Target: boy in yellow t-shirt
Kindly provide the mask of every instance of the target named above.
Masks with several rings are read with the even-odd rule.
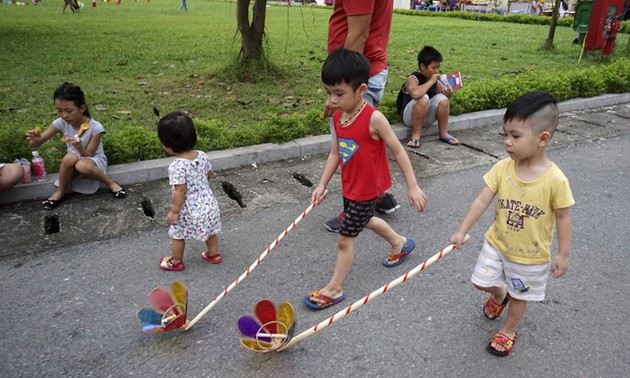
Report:
[[[570,208],[575,203],[567,179],[560,169],[544,155],[558,123],[559,115],[555,99],[547,93],[535,91],[523,95],[509,105],[504,116],[504,148],[510,157],[500,161],[484,176],[485,186],[471,205],[458,229],[450,238],[450,242],[460,247],[468,230],[472,227],[496,197],[493,225],[486,233],[484,243],[471,280],[476,288],[491,294],[483,306],[484,315],[490,319],[497,319],[509,302],[507,319],[488,345],[488,352],[498,356],[506,356],[510,353],[517,338],[516,326],[524,314],[529,301],[543,301],[548,270],[555,279],[567,273],[572,231]],[[557,230],[558,250],[552,263],[550,255],[554,226]]]

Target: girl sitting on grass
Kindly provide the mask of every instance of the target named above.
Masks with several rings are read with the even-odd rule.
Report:
[[[59,206],[68,191],[78,192],[84,194],[92,194],[96,192],[102,183],[112,192],[115,198],[121,199],[126,196],[125,190],[118,184],[106,175],[107,159],[103,149],[102,137],[106,132],[100,123],[91,118],[85,99],[85,95],[80,87],[66,82],[55,91],[53,97],[55,106],[60,117],[54,120],[44,132],[40,133],[38,128],[27,132],[26,136],[31,147],[38,147],[58,133],[62,133],[62,141],[66,143],[67,153],[62,159],[59,171],[58,180],[54,183],[59,189],[42,203],[45,209],[53,209]]]

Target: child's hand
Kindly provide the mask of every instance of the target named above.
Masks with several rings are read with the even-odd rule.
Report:
[[[321,115],[320,113],[320,118],[323,119],[327,117],[331,117],[337,109],[330,104],[327,101],[324,108],[324,111]]]
[[[30,142],[34,142],[36,143],[41,141],[41,129],[40,127],[36,127],[36,128],[32,130],[28,130],[25,135],[27,140]]]
[[[176,225],[179,215],[179,213],[176,213],[172,211],[169,211],[166,218],[168,224],[169,223],[171,225]]]
[[[326,198],[327,190],[325,186],[321,184],[319,184],[312,193],[311,202],[315,202],[318,204],[320,203]]]
[[[81,139],[77,137],[73,138],[68,140],[74,148],[78,150],[79,152],[82,147]]]
[[[562,256],[557,254],[554,260],[551,265],[551,269],[552,277],[557,278],[559,278],[566,274],[568,270],[569,260],[568,262],[568,257]]]
[[[461,248],[461,247],[466,241],[466,234],[467,233],[458,231],[452,235],[450,239],[450,243],[456,246],[454,247],[456,248]]]
[[[442,87],[442,92],[446,97],[450,98],[453,92],[452,86],[449,85],[445,87]]]
[[[417,184],[414,188],[413,186],[408,192],[408,196],[410,203],[411,207],[416,209],[420,212],[424,211],[427,201],[426,196]]]

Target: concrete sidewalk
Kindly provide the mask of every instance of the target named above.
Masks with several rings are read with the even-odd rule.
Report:
[[[330,148],[331,141],[329,135],[303,138],[280,144],[264,144],[227,150],[211,151],[208,155],[213,164],[213,170],[217,171],[270,162],[304,157],[326,153]],[[113,165],[108,168],[108,174],[117,182],[125,186],[167,178],[167,168],[174,158],[164,158],[127,164]],[[0,193],[0,206],[21,201],[47,198],[52,193],[56,190],[53,184],[58,174],[51,174],[49,180],[45,182],[35,182],[25,185],[21,184],[8,191]],[[610,94],[589,98],[581,98],[564,101],[559,104],[559,109],[561,113],[588,109],[592,109],[626,103],[630,103],[630,93],[623,94]],[[458,131],[501,122],[505,109],[496,109],[465,114],[451,117],[449,124],[449,131]],[[410,128],[397,123],[392,127],[400,140],[410,137]],[[423,136],[437,135],[437,125],[423,129]]]
[[[127,197],[121,200],[113,198],[110,192],[105,188],[92,195],[70,194],[60,207],[52,211],[43,209],[40,201],[54,191],[52,181],[17,187],[1,195],[5,204],[0,206],[0,229],[12,232],[2,232],[0,239],[0,258],[12,255],[36,254],[61,246],[66,247],[169,228],[164,218],[172,204],[172,195],[167,176],[167,166],[173,159],[161,159],[111,167],[110,175],[127,188]],[[296,179],[294,174],[299,173],[312,182],[319,180],[330,144],[330,135],[325,135],[277,145],[269,144],[209,153],[214,165],[210,185],[221,207],[221,218],[228,223],[240,217],[271,209],[275,213],[309,201],[312,188]],[[406,148],[416,176],[422,186],[448,173],[467,170],[480,166],[489,166],[505,156],[501,134],[503,109],[454,117],[450,130],[460,141],[460,146],[452,146],[438,141],[436,127],[424,131],[422,148],[417,149]],[[577,146],[606,140],[630,133],[630,95],[626,94],[561,103],[561,120],[548,150],[571,149]],[[391,191],[402,205],[405,201],[404,178],[392,159],[391,169],[393,184]],[[241,208],[220,189],[223,181],[231,182],[241,193],[247,208]],[[328,185],[330,193],[340,193],[340,175],[335,175]],[[397,134],[402,140],[408,136],[410,128],[394,125]]]

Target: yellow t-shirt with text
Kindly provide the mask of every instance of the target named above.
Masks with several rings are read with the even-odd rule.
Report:
[[[539,178],[531,182],[523,182],[518,179],[515,170],[515,162],[510,157],[500,161],[483,177],[486,184],[496,195],[496,203],[493,223],[490,229],[486,232],[485,237],[491,245],[504,254],[509,260],[523,264],[544,264],[550,262],[550,252],[555,226],[555,217],[554,210],[570,207],[575,203],[567,178],[559,168],[554,164]]]

